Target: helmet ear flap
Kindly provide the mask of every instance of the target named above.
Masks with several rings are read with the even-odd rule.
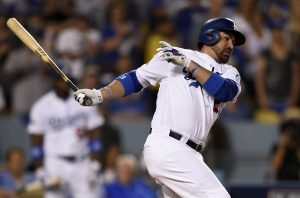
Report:
[[[214,29],[209,29],[204,32],[206,39],[206,43],[204,44],[209,45],[213,45],[217,43],[220,39],[220,32],[218,30]]]
[[[200,50],[202,48],[203,44],[210,46],[216,44],[220,39],[220,34],[219,30],[215,29],[205,29],[207,30],[202,30],[200,34],[200,35],[197,45]]]

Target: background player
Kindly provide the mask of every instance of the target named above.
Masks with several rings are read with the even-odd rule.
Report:
[[[46,192],[46,197],[65,197],[70,194],[74,197],[84,197],[89,198],[98,197],[96,178],[100,167],[98,160],[98,156],[101,149],[101,143],[99,139],[99,132],[98,128],[104,123],[104,120],[95,107],[84,108],[78,105],[74,100],[66,83],[54,73],[54,90],[41,97],[33,106],[31,110],[28,130],[31,135],[32,151],[33,163],[37,166],[41,166],[43,161],[45,172],[43,177],[50,178],[59,178],[60,182],[60,189],[50,190]]]
[[[83,105],[83,98],[88,97],[92,99],[94,105],[106,100],[120,98],[160,82],[156,110],[151,125],[151,132],[146,141],[144,148],[145,163],[150,174],[162,187],[165,197],[207,197],[221,198],[230,196],[216,177],[203,161],[201,153],[210,129],[227,102],[235,101],[241,90],[239,73],[235,68],[227,64],[234,47],[244,44],[245,38],[243,34],[237,30],[235,22],[227,18],[216,18],[208,21],[202,26],[198,43],[199,51],[195,51],[174,47],[165,42],[160,42],[162,48],[158,49],[159,53],[152,58],[149,62],[143,65],[135,71],[131,71],[118,77],[109,85],[99,90],[81,89],[74,93],[75,99]]]

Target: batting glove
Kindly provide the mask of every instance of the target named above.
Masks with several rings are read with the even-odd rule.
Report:
[[[164,41],[159,41],[161,47],[156,50],[159,52],[159,56],[160,60],[164,60],[169,61],[179,66],[186,67],[187,69],[191,62],[191,59],[182,54],[171,45],[168,43]]]
[[[77,102],[83,106],[93,106],[103,102],[103,98],[101,93],[100,90],[94,89],[79,89],[74,93],[74,97]]]

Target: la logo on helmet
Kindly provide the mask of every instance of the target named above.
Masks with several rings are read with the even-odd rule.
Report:
[[[237,30],[238,32],[238,28],[237,25],[233,20],[233,26],[234,30]]]
[[[237,31],[238,31],[238,28],[236,23],[234,22],[236,21],[231,20],[233,19],[227,18],[226,19],[231,21],[233,24],[233,29]]]

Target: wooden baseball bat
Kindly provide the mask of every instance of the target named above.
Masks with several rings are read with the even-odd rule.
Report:
[[[9,18],[7,21],[7,25],[14,34],[30,49],[37,55],[55,71],[65,82],[72,90],[77,91],[78,89],[76,85],[67,77],[49,56],[39,44],[25,28],[14,18]],[[84,98],[84,102],[87,106],[91,104],[92,101],[88,98]]]

